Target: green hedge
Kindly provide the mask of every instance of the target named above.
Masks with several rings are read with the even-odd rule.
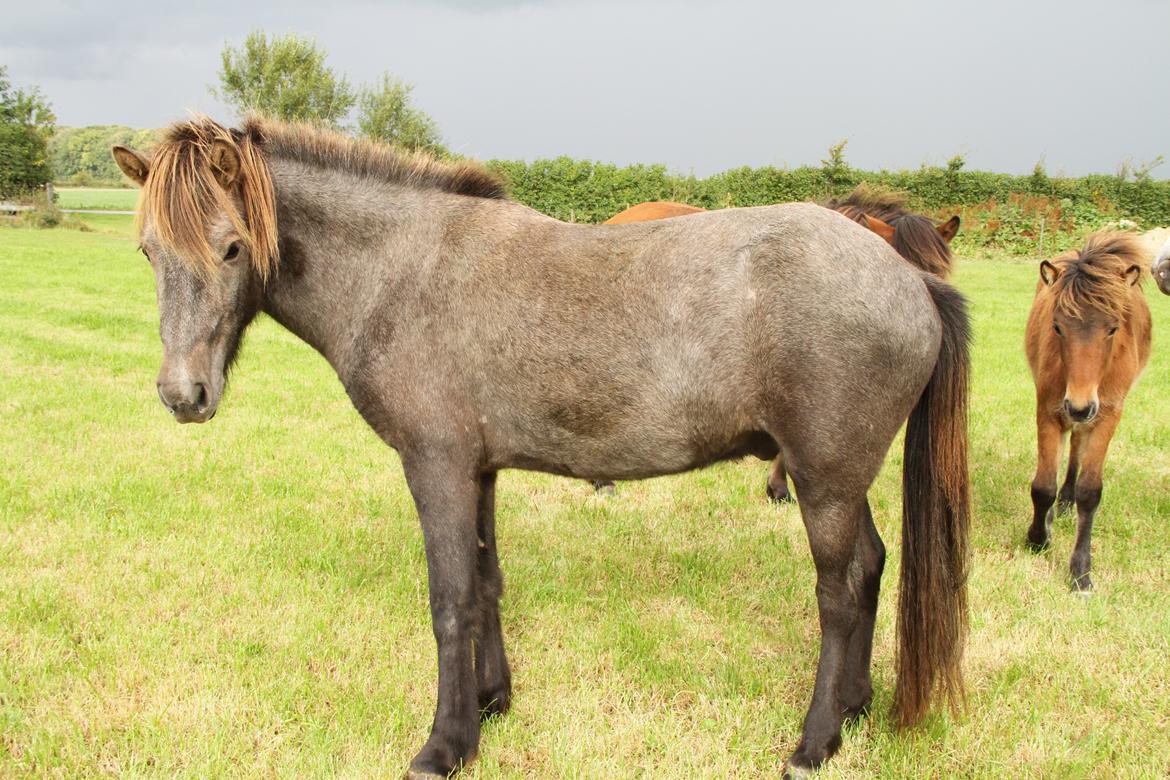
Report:
[[[1076,178],[1050,177],[1039,167],[1027,176],[963,170],[961,157],[951,160],[946,167],[924,167],[911,171],[861,171],[830,159],[823,168],[807,166],[791,169],[742,167],[703,178],[670,174],[662,165],[637,165],[624,167],[563,157],[530,162],[492,160],[485,164],[508,180],[513,197],[537,210],[566,221],[599,222],[628,207],[644,201],[675,200],[710,209],[801,201],[822,201],[845,194],[861,183],[906,193],[910,208],[942,219],[958,212],[964,223],[955,247],[962,253],[991,247],[1021,254],[1051,254],[1072,247],[1088,232],[1128,219],[1140,229],[1170,224],[1170,182],[1139,177],[1094,175]]]

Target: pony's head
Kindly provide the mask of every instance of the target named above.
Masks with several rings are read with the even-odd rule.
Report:
[[[277,263],[277,237],[274,193],[267,166],[254,133],[231,131],[204,117],[173,125],[149,156],[126,147],[114,146],[112,154],[123,172],[143,188],[136,219],[141,249],[151,263],[155,277],[164,355],[157,383],[159,398],[179,422],[203,422],[215,415],[226,381],[226,373],[237,352],[244,329],[260,309],[263,286]]]
[[[1170,296],[1170,239],[1169,237],[1155,257],[1151,270],[1152,274],[1161,292]]]
[[[825,206],[841,213],[867,227],[885,240],[906,260],[917,267],[944,278],[949,274],[953,260],[949,244],[957,233],[960,225],[960,217],[954,216],[939,226],[925,216],[907,210],[905,195],[861,184],[844,198],[830,200]]]
[[[1141,245],[1129,234],[1114,232],[1099,232],[1089,237],[1081,251],[1040,264],[1041,281],[1052,298],[1051,327],[1057,340],[1066,375],[1066,385],[1063,406],[1064,412],[1072,422],[1085,423],[1092,421],[1099,411],[1098,387],[1109,368],[1114,351],[1115,335],[1126,326],[1131,306],[1131,288],[1141,283],[1142,270],[1139,264],[1142,253]]]

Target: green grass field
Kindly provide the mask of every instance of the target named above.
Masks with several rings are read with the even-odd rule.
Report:
[[[364,426],[324,360],[267,319],[255,325],[216,420],[205,426],[176,426],[155,398],[154,379],[160,357],[153,280],[125,219],[101,217],[92,233],[0,228],[0,672],[0,777],[399,777],[431,725],[435,668],[421,536],[396,456]],[[762,501],[766,464],[745,460],[678,477],[619,485],[616,498],[598,498],[584,482],[516,472],[500,478],[498,528],[507,587],[502,617],[514,672],[513,712],[488,723],[469,778],[774,777],[797,740],[811,689],[818,643],[812,565],[798,512]],[[875,643],[875,713],[848,732],[821,777],[1165,778],[1170,771],[1170,357],[1159,342],[1170,327],[1170,301],[1149,288],[1156,328],[1154,359],[1131,399],[1109,459],[1094,543],[1096,594],[1086,600],[1069,595],[1065,577],[1074,521],[1058,519],[1053,550],[1039,556],[1024,550],[1034,446],[1032,391],[1020,340],[1036,272],[1035,262],[993,258],[961,263],[957,282],[971,297],[976,329],[971,435],[976,506],[966,713],[934,716],[919,730],[900,735],[890,723],[894,610],[899,556],[900,453],[894,450],[871,495],[876,518],[890,551]]]
[[[63,209],[86,209],[122,211],[135,209],[138,195],[138,189],[85,188],[59,187],[55,190],[58,196],[57,205]]]

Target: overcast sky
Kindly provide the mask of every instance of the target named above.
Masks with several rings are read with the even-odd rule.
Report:
[[[39,86],[51,101],[61,124],[163,125],[193,108],[230,121],[234,115],[210,96],[224,43],[239,44],[252,29],[313,35],[329,53],[329,63],[355,83],[373,82],[386,70],[415,84],[415,104],[435,117],[449,147],[478,158],[532,159],[563,154],[618,163],[660,162],[677,171],[704,175],[738,166],[818,164],[832,143],[848,137],[846,160],[859,168],[911,168],[965,153],[970,168],[1026,173],[1042,158],[1051,174],[1113,173],[1124,159],[1140,163],[1170,152],[1170,0],[1110,0],[931,2],[622,0],[593,2],[530,0],[359,2],[153,2],[79,3],[42,1],[6,4],[0,16],[0,60],[17,86]],[[1154,171],[1160,179],[1170,176],[1169,162]]]

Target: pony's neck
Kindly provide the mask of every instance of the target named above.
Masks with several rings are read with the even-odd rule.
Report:
[[[426,193],[415,193],[397,185],[383,184],[277,158],[269,163],[276,192],[280,254],[279,268],[265,289],[263,310],[322,354],[345,381],[353,366],[360,335],[369,314],[384,298],[384,292],[406,268],[395,255],[407,253],[406,243],[390,238],[412,234],[411,225]]]

